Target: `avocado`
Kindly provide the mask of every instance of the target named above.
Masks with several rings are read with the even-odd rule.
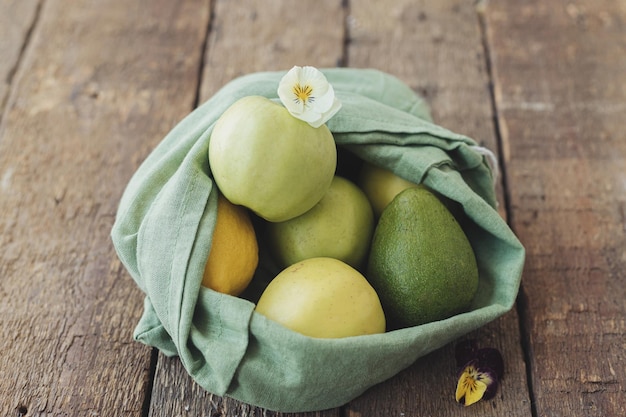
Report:
[[[455,218],[442,202],[426,187],[405,189],[395,197],[383,212],[375,229],[369,256],[366,276],[378,294],[391,328],[409,327],[444,319],[468,309],[477,291],[479,278],[476,258],[470,242]]]

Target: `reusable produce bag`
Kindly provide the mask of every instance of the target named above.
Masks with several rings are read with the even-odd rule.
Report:
[[[512,308],[518,290],[524,261],[524,248],[496,211],[492,171],[480,147],[470,138],[450,131],[433,123],[426,103],[407,86],[389,74],[367,69],[324,69],[324,73],[344,106],[327,124],[332,132],[341,155],[380,165],[411,181],[424,184],[457,204],[463,217],[461,221],[476,254],[480,276],[479,290],[470,311],[439,321],[380,334],[336,339],[315,339],[293,332],[255,312],[255,304],[247,299],[217,293],[200,285],[216,219],[217,195],[207,156],[212,127],[220,115],[240,97],[259,94],[278,101],[277,86],[284,72],[255,73],[233,80],[181,121],[149,155],[131,179],[122,197],[112,233],[112,239],[120,259],[145,295],[144,312],[134,334],[136,340],[157,348],[169,356],[177,355],[187,371],[199,385],[210,392],[276,411],[295,412],[327,409],[345,404],[372,386],[391,377],[424,355],[497,318]],[[260,287],[279,272],[265,252],[263,236],[259,234],[261,260],[252,284]]]

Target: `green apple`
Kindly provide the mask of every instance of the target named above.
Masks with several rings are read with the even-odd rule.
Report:
[[[398,194],[405,189],[418,186],[416,184],[398,176],[391,171],[381,167],[368,163],[364,163],[359,175],[358,184],[361,189],[365,192],[373,208],[376,218],[379,218],[383,211],[394,198]]]
[[[315,128],[291,115],[285,107],[262,96],[247,96],[235,102],[217,120],[210,137],[208,157],[213,178],[224,195],[232,203],[245,206],[268,221],[284,221],[306,212],[316,204],[328,190],[336,169],[337,151],[332,133],[325,125]]]
[[[299,261],[309,258],[322,256],[336,258],[356,268],[360,268],[368,252],[370,243],[374,228],[374,215],[370,204],[364,192],[349,180],[339,176],[335,176],[327,192],[322,198],[312,209],[297,217],[286,221],[268,224],[268,241],[277,261],[284,267]]]
[[[381,333],[386,329],[385,316],[377,294],[363,275],[348,265],[336,259],[320,257],[307,259],[292,265],[280,272],[270,283],[261,296],[256,307],[256,311],[292,330],[311,337],[324,338],[336,338]]]

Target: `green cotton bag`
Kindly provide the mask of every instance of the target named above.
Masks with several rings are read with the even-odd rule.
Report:
[[[340,156],[337,170],[349,171],[363,160],[380,165],[413,182],[423,184],[458,204],[462,211],[462,223],[476,254],[480,276],[479,291],[469,311],[444,320],[380,334],[336,339],[315,339],[293,332],[255,312],[253,300],[217,293],[200,285],[210,247],[217,207],[217,187],[212,179],[207,154],[212,128],[221,114],[238,99],[250,95],[259,95],[278,100],[277,87],[284,72],[255,73],[233,80],[181,121],[148,156],[131,179],[123,195],[111,234],[118,256],[145,295],[144,312],[133,334],[136,340],[157,348],[168,356],[179,356],[181,363],[197,383],[209,392],[275,411],[298,412],[327,409],[345,404],[372,386],[391,377],[424,355],[495,319],[511,309],[518,291],[525,255],[524,248],[497,212],[492,170],[483,150],[472,139],[452,132],[433,123],[426,103],[407,86],[392,76],[375,70],[335,68],[322,70],[343,104],[342,108],[327,124],[334,136]],[[266,254],[263,235],[259,234],[260,263],[252,283],[261,287],[279,272]]]

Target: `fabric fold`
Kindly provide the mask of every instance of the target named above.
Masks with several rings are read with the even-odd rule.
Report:
[[[146,158],[131,179],[121,199],[111,236],[119,258],[145,295],[144,311],[133,336],[143,343],[156,347],[169,356],[179,355],[182,364],[195,381],[209,391],[276,411],[293,412],[320,410],[344,404],[374,385],[396,374],[420,357],[489,322],[511,309],[518,291],[525,255],[524,248],[495,209],[497,203],[493,183],[494,176],[490,164],[473,139],[450,131],[433,123],[426,102],[397,78],[376,70],[335,68],[322,70],[344,106],[328,123],[339,150],[356,158],[382,166],[410,181],[424,184],[452,203],[476,254],[480,275],[479,292],[468,312],[440,321],[378,335],[329,340],[308,338],[293,332],[254,312],[254,291],[240,298],[217,293],[201,286],[202,275],[211,244],[217,209],[217,188],[212,179],[207,153],[213,125],[222,113],[239,98],[250,95],[260,95],[276,100],[278,83],[284,72],[268,72],[252,74],[233,80],[181,121]],[[253,280],[257,292],[279,272],[266,254],[263,235],[258,235],[262,260]]]

